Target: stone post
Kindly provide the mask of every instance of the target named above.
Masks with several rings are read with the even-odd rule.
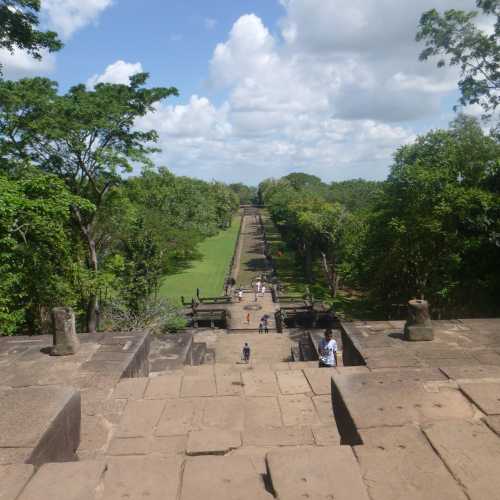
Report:
[[[54,334],[53,332],[53,342],[54,344],[51,351],[51,355],[60,356],[73,355],[79,350],[80,342],[76,333],[75,316],[71,308],[57,307],[52,310]]]
[[[429,313],[429,306],[426,300],[413,299],[408,302],[408,319],[405,325],[404,334],[406,340],[415,341],[429,341],[434,339],[433,328]]]

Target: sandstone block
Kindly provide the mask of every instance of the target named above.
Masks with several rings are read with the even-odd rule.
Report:
[[[229,451],[241,447],[241,437],[240,432],[221,429],[211,429],[207,430],[191,431],[188,436],[187,447],[187,455],[223,455]]]

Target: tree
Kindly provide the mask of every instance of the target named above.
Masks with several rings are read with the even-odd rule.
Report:
[[[440,14],[434,9],[425,12],[421,17],[416,39],[425,42],[426,47],[419,56],[422,61],[434,56],[439,56],[438,67],[446,66],[446,60],[452,66],[458,66],[461,71],[461,78],[458,84],[461,92],[460,102],[463,106],[471,104],[480,104],[486,114],[494,112],[500,101],[500,47],[498,41],[500,33],[500,0],[477,0],[477,6],[484,14],[496,17],[493,34],[489,34],[478,28],[474,21],[478,18],[478,11],[468,12],[453,9]]]
[[[0,0],[0,48],[5,48],[12,53],[16,48],[26,51],[36,59],[41,59],[43,50],[45,49],[51,52],[61,49],[62,45],[55,32],[49,31],[42,32],[35,29],[39,23],[38,16],[40,9],[40,0]]]
[[[157,134],[154,130],[142,131],[134,127],[136,119],[154,110],[154,105],[169,96],[179,94],[175,88],[146,88],[147,73],[131,76],[129,85],[99,84],[92,91],[81,85],[71,88],[67,94],[58,96],[56,83],[43,78],[27,79],[16,82],[0,82],[0,158],[12,165],[27,159],[43,171],[57,176],[62,179],[73,194],[88,200],[95,206],[95,211],[83,213],[76,204],[73,208],[73,216],[87,247],[88,267],[97,276],[99,269],[99,254],[106,236],[99,232],[98,223],[103,206],[114,187],[122,183],[121,173],[131,172],[134,164],[152,165],[148,155],[157,150],[149,145],[157,141]],[[88,305],[87,323],[88,331],[93,332],[97,329],[99,307],[97,289],[90,293]]]

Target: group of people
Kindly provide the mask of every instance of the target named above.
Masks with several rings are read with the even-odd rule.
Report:
[[[318,346],[319,356],[319,368],[333,368],[337,366],[337,343],[333,338],[333,333],[331,329],[327,329],[324,334],[324,338],[321,339]],[[242,360],[246,363],[250,362],[251,349],[247,341],[245,342],[242,351]],[[259,333],[262,333],[259,327]]]
[[[268,315],[264,315],[260,320],[258,330],[260,334],[263,333],[269,333],[268,323],[269,317]]]

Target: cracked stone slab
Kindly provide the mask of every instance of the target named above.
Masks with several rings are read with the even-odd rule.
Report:
[[[451,472],[463,485],[470,500],[480,500],[498,498],[500,487],[500,476],[498,472],[500,468],[500,439],[487,426],[480,422],[474,423],[462,420],[451,420],[442,422],[437,422],[424,427],[424,432],[434,448]]]
[[[321,423],[314,406],[311,398],[302,394],[297,395],[287,396],[279,396],[279,402],[282,412],[283,421],[285,426],[305,426],[318,425]]]
[[[24,464],[14,464],[12,465],[0,466],[0,500],[12,500],[16,499],[34,473],[34,468],[32,465]]]
[[[331,424],[311,428],[314,438],[314,440],[317,446],[339,446],[341,440],[338,429],[335,423]]]
[[[42,465],[28,484],[20,496],[18,500],[52,500],[56,499],[73,500],[94,500],[97,488],[105,470],[106,465],[104,461],[99,460],[97,461],[87,461],[60,463],[50,463]]]
[[[186,455],[223,455],[231,450],[241,447],[241,436],[240,432],[220,429],[211,429],[207,430],[191,431],[188,436]]]
[[[234,455],[220,457],[209,456],[187,458],[185,465],[180,500],[198,500],[202,498],[206,500],[273,500],[273,496],[265,490],[264,484],[260,476],[256,471],[249,457]]]
[[[176,399],[168,400],[163,413],[156,429],[155,436],[163,437],[181,435],[187,435],[189,431],[201,429],[202,427],[204,410],[207,398],[188,398],[184,399]]]
[[[135,437],[148,436],[153,434],[155,427],[159,421],[163,410],[165,406],[165,400],[129,400],[124,412],[123,416],[117,431],[116,435],[123,438],[128,437]]]
[[[122,399],[142,399],[147,385],[149,380],[148,378],[127,378],[119,380],[120,381],[115,388],[113,394],[113,398]]]
[[[311,388],[306,378],[301,370],[290,370],[286,371],[280,371],[276,372],[278,382],[281,393],[285,395],[300,394],[307,394],[311,392]]]
[[[181,371],[176,371],[169,374],[150,378],[144,397],[146,399],[161,399],[178,398],[180,394],[180,391],[183,375]]]
[[[181,460],[177,457],[168,457],[149,456],[145,457],[114,457],[109,459],[103,486],[104,490],[103,497],[107,500],[139,499],[158,500],[176,500],[180,482]]]
[[[305,368],[304,373],[313,391],[317,395],[331,395],[331,377],[338,372],[336,368],[311,368],[306,370]]]
[[[363,482],[358,464],[350,447],[342,446],[330,447],[300,448],[291,449],[283,448],[282,450],[269,452],[266,459],[274,490],[280,499],[293,500],[302,500],[306,498],[313,500],[333,499],[338,500],[370,500]]]
[[[442,367],[439,369],[444,373],[451,379],[457,380],[462,379],[472,379],[495,378],[500,378],[500,366],[494,366],[480,365],[478,366],[464,366]]]
[[[487,415],[500,415],[500,379],[496,382],[479,382],[481,381],[467,383],[459,381],[459,388]]]
[[[433,498],[441,500],[466,500],[464,493],[438,456],[431,447],[420,429],[412,426],[389,428],[390,427],[362,430],[361,435],[364,445],[355,447],[355,452],[358,458],[363,476],[372,500],[427,500]]]
[[[244,446],[270,447],[310,445],[314,444],[313,434],[310,427],[282,427],[280,428],[260,428],[246,429],[243,433],[243,440]]]

